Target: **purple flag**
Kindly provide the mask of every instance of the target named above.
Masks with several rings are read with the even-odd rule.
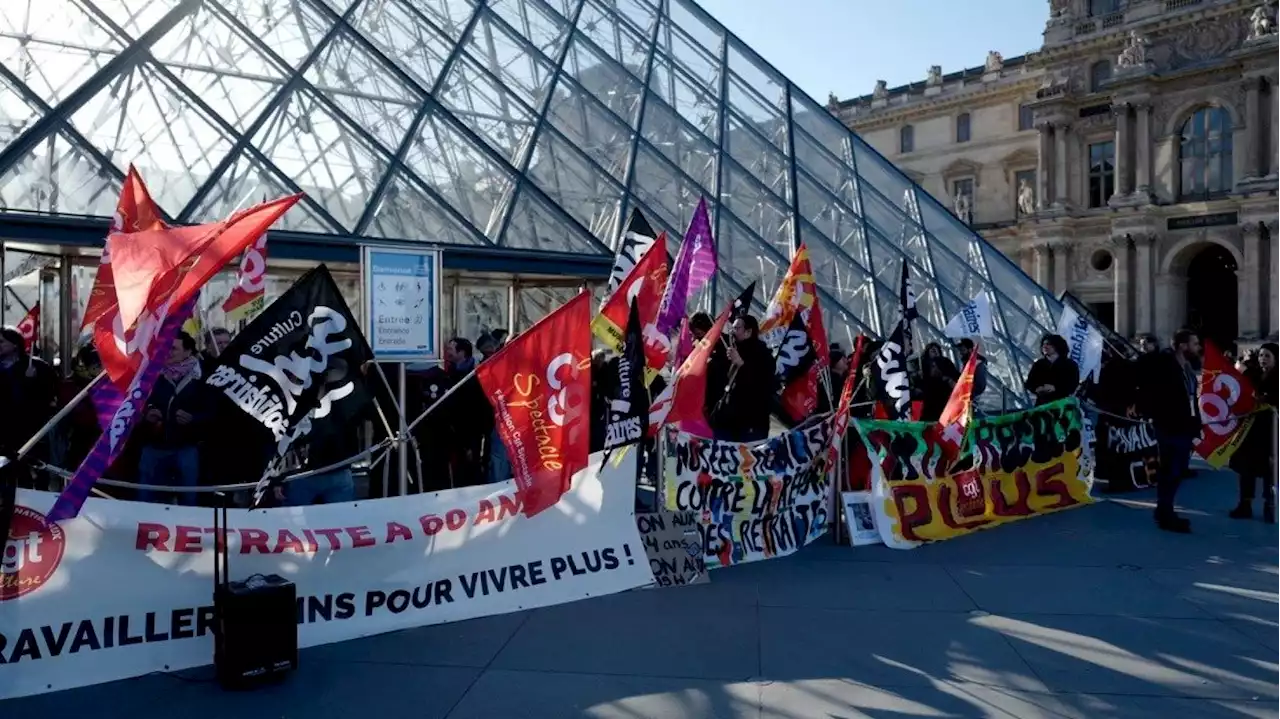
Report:
[[[661,304],[655,324],[658,332],[669,338],[685,315],[689,299],[702,289],[717,270],[717,254],[711,229],[705,198],[701,198],[684,237]]]
[[[144,360],[124,393],[113,387],[95,388],[95,405],[101,418],[104,409],[112,409],[111,416],[94,446],[75,473],[47,515],[47,520],[51,523],[76,517],[94,484],[121,454],[131,431],[137,422],[166,362],[172,344],[184,323],[191,317],[198,297],[198,293],[174,312],[166,315],[158,333],[150,342],[148,355]],[[111,401],[113,392],[116,398],[114,408],[106,403]],[[110,380],[101,380],[100,385],[110,385]]]

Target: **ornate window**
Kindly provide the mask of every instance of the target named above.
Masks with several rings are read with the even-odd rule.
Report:
[[[899,143],[899,152],[903,154],[909,153],[914,151],[914,131],[912,125],[907,125],[900,128]]]
[[[1221,107],[1204,107],[1192,114],[1182,127],[1179,159],[1180,169],[1180,198],[1185,200],[1200,199],[1228,192],[1232,186],[1232,124],[1229,113]]]
[[[1089,144],[1089,172],[1088,207],[1092,208],[1105,207],[1115,190],[1115,146],[1113,140]]]
[[[1090,90],[1093,92],[1099,92],[1103,83],[1111,79],[1112,69],[1110,61],[1106,60],[1099,60],[1091,65],[1089,73],[1090,81]]]

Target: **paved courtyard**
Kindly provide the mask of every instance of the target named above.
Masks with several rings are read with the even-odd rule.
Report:
[[[1140,494],[907,552],[875,548],[810,547],[795,557],[715,572],[711,585],[629,593],[531,612],[414,630],[306,650],[300,671],[281,685],[251,693],[223,693],[207,668],[0,703],[0,715],[209,719],[338,719],[396,717],[423,719],[718,717],[781,719],[947,717],[1188,717],[1275,717],[1277,713],[1277,536],[1273,526],[1225,518],[1234,501],[1234,474],[1202,472],[1186,483],[1181,497],[1197,533],[1179,537],[1153,528],[1148,495]]]

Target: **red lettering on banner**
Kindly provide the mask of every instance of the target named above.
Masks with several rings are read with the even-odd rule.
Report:
[[[263,554],[271,554],[271,550],[268,545],[269,537],[268,533],[262,530],[256,529],[240,529],[241,539],[240,554],[247,554],[256,549]]]
[[[922,484],[901,484],[892,486],[892,496],[899,519],[899,529],[904,539],[911,541],[921,542],[928,541],[916,535],[915,528],[928,525],[932,519],[932,514],[927,487]],[[906,512],[905,499],[913,499],[914,507],[912,512]]]
[[[376,542],[367,526],[360,526],[358,527],[349,527],[345,529],[346,533],[351,537],[352,543],[352,547],[356,548],[370,546],[374,546]]]
[[[460,509],[453,509],[446,513],[445,519],[447,528],[451,531],[455,531],[460,529],[465,526],[467,518],[466,512]]]
[[[301,540],[293,533],[287,529],[279,529],[274,553],[278,554],[283,553],[286,549],[296,554],[303,554],[305,551]]]
[[[435,515],[427,515],[420,518],[420,522],[424,535],[430,537],[438,533],[443,529],[444,521],[439,517]]]
[[[1071,494],[1065,480],[1056,478],[1066,473],[1063,464],[1059,462],[1053,465],[1038,470],[1035,475],[1035,490],[1039,496],[1057,496],[1059,501],[1045,507],[1044,510],[1058,509],[1072,506],[1079,503]]]
[[[397,539],[411,540],[412,536],[411,532],[407,526],[394,521],[387,523],[387,527],[385,543],[389,544],[393,542]]]
[[[315,529],[314,533],[326,538],[329,542],[330,549],[334,551],[342,549],[342,545],[340,537],[342,530],[338,529]],[[246,541],[242,536],[242,543]],[[241,553],[244,553],[243,548]]]
[[[1003,491],[1005,483],[1000,475],[993,475],[990,479],[990,485],[993,513],[999,517],[1023,517],[1031,515],[1033,512],[1029,505],[1031,489],[1030,483],[1024,470],[1016,469],[1011,475],[1016,493],[1014,500],[1010,503]]]
[[[135,547],[138,551],[145,551],[152,549],[163,552],[169,551],[166,545],[170,534],[168,527],[161,524],[139,522],[137,527]]]
[[[203,536],[203,529],[199,527],[183,526],[180,525],[176,527],[176,535],[173,547],[173,552],[184,553],[199,553],[201,550],[201,544]]]
[[[496,521],[493,503],[488,499],[480,499],[479,506],[476,517],[474,521],[475,526]]]

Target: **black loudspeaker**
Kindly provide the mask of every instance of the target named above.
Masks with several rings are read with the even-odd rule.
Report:
[[[214,649],[214,664],[218,680],[225,689],[249,689],[266,681],[280,678],[298,667],[296,587],[292,582],[278,575],[254,575],[243,581],[228,582],[228,549],[219,542],[215,546],[214,599],[215,630]],[[226,528],[226,511],[215,509],[215,536],[223,536],[218,528],[218,515],[221,511],[221,527]]]

